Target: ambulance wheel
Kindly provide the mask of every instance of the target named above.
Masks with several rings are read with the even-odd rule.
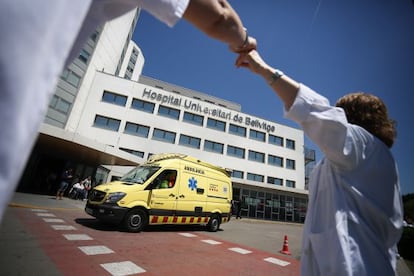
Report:
[[[130,232],[139,232],[141,231],[147,226],[148,222],[148,216],[146,212],[144,210],[140,209],[133,209],[127,213],[124,219],[123,223],[126,230]]]
[[[207,225],[207,230],[211,232],[216,232],[219,228],[220,224],[220,220],[218,216],[216,215],[212,215],[212,216],[209,221]]]

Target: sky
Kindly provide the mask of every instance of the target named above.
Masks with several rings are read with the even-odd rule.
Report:
[[[264,0],[260,1],[228,0],[239,15],[249,34],[257,39],[258,49],[264,60],[299,82],[303,83],[329,99],[333,105],[339,97],[347,93],[359,91],[368,92],[379,96],[387,105],[390,117],[397,121],[397,139],[391,150],[399,167],[401,194],[414,193],[414,112],[414,0],[350,0],[346,1],[300,0]],[[140,48],[145,58],[145,63],[142,74],[157,79],[241,104],[242,112],[281,124],[299,128],[297,124],[283,117],[283,107],[280,100],[261,77],[250,72],[246,69],[234,67],[236,55],[228,50],[227,45],[209,37],[184,20],[180,20],[172,29],[146,12],[142,11],[137,24],[133,38]],[[316,150],[318,162],[322,156],[315,144],[305,137],[305,146]]]

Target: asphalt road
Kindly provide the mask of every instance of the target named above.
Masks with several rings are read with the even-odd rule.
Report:
[[[102,225],[83,211],[85,202],[68,199],[56,200],[51,196],[16,193],[7,210],[0,228],[0,249],[2,253],[0,259],[1,274],[8,275],[86,275],[134,275],[134,267],[128,272],[122,271],[109,272],[102,264],[112,264],[111,258],[121,261],[128,258],[145,270],[147,275],[173,274],[191,275],[214,271],[216,275],[299,275],[301,240],[303,225],[299,224],[253,220],[244,218],[237,220],[233,218],[229,223],[222,224],[219,231],[212,233],[199,226],[153,226],[140,233],[125,233],[117,227],[109,225]],[[79,250],[86,246],[97,248],[101,246],[114,253],[91,257]],[[398,276],[413,276],[403,260],[398,261]],[[91,238],[90,242],[83,240],[78,241],[68,240],[66,235],[81,233]],[[283,254],[279,251],[286,249],[285,236],[287,240],[287,249],[291,255]],[[276,264],[262,261],[269,258],[275,259]],[[63,220],[59,223],[47,222],[57,220]],[[165,263],[171,263],[165,271]],[[122,264],[131,265],[128,261]],[[233,250],[237,251],[236,256]]]

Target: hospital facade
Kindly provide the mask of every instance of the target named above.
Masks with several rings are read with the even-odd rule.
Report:
[[[302,130],[243,113],[239,104],[140,74],[146,60],[137,43],[131,40],[135,27],[139,22],[139,10],[135,10],[98,28],[90,37],[76,59],[62,72],[30,158],[17,190],[53,194],[59,181],[59,176],[64,169],[72,167],[79,180],[91,175],[95,184],[116,180],[133,167],[146,161],[151,155],[159,153],[183,153],[232,170],[233,200],[242,200],[242,217],[303,223],[309,194],[306,188],[307,169],[315,160],[314,151],[304,148],[304,134]]]

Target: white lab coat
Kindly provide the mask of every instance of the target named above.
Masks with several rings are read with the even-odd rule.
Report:
[[[301,275],[395,275],[396,263],[396,245],[402,233],[402,205],[396,164],[390,151],[384,143],[364,129],[348,123],[343,109],[330,106],[328,100],[302,84],[294,103],[284,115],[301,125],[305,133],[321,150],[325,156],[317,165],[310,176],[309,189],[309,201],[303,235],[301,258]]]
[[[59,76],[63,69],[66,61],[71,62],[73,57],[78,55],[85,40],[98,26],[137,7],[143,8],[168,25],[173,26],[182,16],[190,0],[64,0],[23,0],[11,1],[0,1],[0,121],[6,124],[0,132],[0,222],[6,206],[15,190],[17,184],[37,137],[39,127],[44,118],[48,104],[52,95]]]

